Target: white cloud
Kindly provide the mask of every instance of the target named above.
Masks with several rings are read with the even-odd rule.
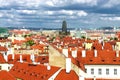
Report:
[[[84,4],[89,4],[87,5],[91,6],[97,5],[98,0],[73,0],[73,3],[77,3]]]
[[[0,13],[0,17],[3,17],[3,15],[4,14]]]
[[[79,16],[79,17],[83,16],[87,16],[88,14],[88,13],[82,10],[78,10],[80,11],[76,10],[72,11],[74,10],[59,10],[57,11],[40,11],[42,12],[38,11],[37,13],[39,16],[42,15],[54,15],[52,16],[56,15],[60,15],[61,17],[61,15],[68,16],[73,16],[71,18],[74,16]]]
[[[54,6],[53,2],[49,1],[46,1],[46,5],[50,6]]]
[[[117,5],[120,5],[120,1],[118,0],[109,0],[105,5],[104,3],[103,7],[110,8]]]
[[[88,14],[84,11],[80,10],[82,11],[78,11],[77,14],[77,15],[81,17],[82,16],[87,16]]]
[[[104,20],[115,21],[120,21],[120,17],[102,17],[99,19]]]
[[[11,2],[11,1],[4,0],[0,0],[0,6],[6,6],[12,3]]]
[[[15,10],[19,13],[23,13],[28,14],[35,14],[36,12],[36,10]]]
[[[59,10],[61,11],[57,11],[60,13],[69,15],[73,15],[74,13],[74,11],[70,10]]]

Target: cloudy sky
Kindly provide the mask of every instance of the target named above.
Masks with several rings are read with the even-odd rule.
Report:
[[[0,26],[3,27],[13,26],[16,27],[24,27],[22,26],[29,27],[41,27],[52,28],[52,27],[56,28],[60,28],[61,26],[61,24],[64,19],[67,21],[68,27],[75,27],[77,28],[84,27],[88,28],[86,27],[92,28],[97,27],[116,26],[120,27],[120,0],[0,0]]]

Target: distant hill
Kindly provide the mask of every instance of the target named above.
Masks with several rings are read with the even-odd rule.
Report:
[[[34,27],[27,27],[24,29],[35,30],[62,30],[62,28],[46,28]],[[12,27],[6,27],[10,30],[17,29],[22,29],[24,28]],[[74,30],[76,28],[66,28],[69,30]]]
[[[98,28],[98,30],[113,30],[115,28],[111,27],[102,27]]]
[[[6,28],[0,27],[0,33],[7,33],[8,31],[8,29]]]

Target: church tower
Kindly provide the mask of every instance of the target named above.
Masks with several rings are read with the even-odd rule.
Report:
[[[63,32],[66,36],[67,32],[67,22],[64,20],[62,23],[62,34]]]

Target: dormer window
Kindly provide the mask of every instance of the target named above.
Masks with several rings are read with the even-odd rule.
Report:
[[[91,63],[93,60],[90,60]]]
[[[103,62],[106,60],[101,60]]]

